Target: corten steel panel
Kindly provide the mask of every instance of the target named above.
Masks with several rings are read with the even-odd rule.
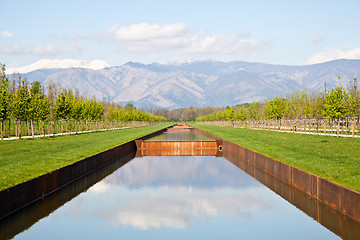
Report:
[[[192,128],[169,128],[168,127],[167,132],[178,132],[189,131],[193,131],[196,129]]]
[[[341,205],[342,203],[341,207],[342,211],[351,216],[358,216],[357,220],[360,221],[360,194],[357,193],[351,190],[345,188],[342,190],[341,199],[342,197]]]
[[[143,142],[141,146],[143,148],[160,148],[161,146],[160,147],[160,142]]]
[[[138,139],[136,140],[135,141],[137,149],[142,147],[143,141],[143,140]]]
[[[265,166],[265,160],[266,160],[263,155],[256,155],[255,152],[251,151],[251,154],[252,160],[255,164],[258,167],[262,169],[267,170]]]
[[[338,210],[342,210],[338,207],[342,206],[341,203],[340,187],[324,179],[319,179],[318,194],[319,199],[325,203],[326,204]]]
[[[266,167],[268,172],[273,175],[279,175],[279,166],[278,168],[279,163],[276,161],[270,161],[268,158],[266,162]]]
[[[204,148],[202,149],[211,148],[218,148],[216,142],[206,141],[198,141],[194,142],[188,141],[185,142],[181,141],[178,142],[174,141],[166,142],[168,141],[154,142],[143,142],[141,146],[141,148],[162,148],[166,149],[179,148],[186,148],[190,149],[195,148]]]
[[[170,149],[163,148],[161,149],[141,149],[142,155],[143,156],[215,156],[219,150],[215,149],[184,149],[186,148]]]
[[[293,181],[292,185],[299,189],[312,196],[317,196],[317,180],[319,178],[314,175],[311,175],[303,171],[296,168],[294,168],[292,169]]]
[[[279,171],[280,175],[278,175],[279,178],[285,182],[289,184],[292,184],[292,167],[286,164],[279,162],[278,167],[279,165]]]

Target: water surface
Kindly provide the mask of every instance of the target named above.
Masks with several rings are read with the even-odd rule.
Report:
[[[256,180],[224,158],[212,156],[146,156],[139,158],[135,158],[67,203],[36,223],[32,227],[17,235],[14,239],[152,239],[338,239],[339,237]]]

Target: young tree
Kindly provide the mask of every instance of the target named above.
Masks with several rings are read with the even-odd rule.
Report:
[[[27,85],[26,86],[25,81],[23,81],[23,85],[16,91],[16,94],[12,103],[12,108],[11,106],[12,112],[12,116],[13,116],[18,120],[18,124],[19,130],[18,129],[19,136],[19,140],[21,137],[21,120],[28,120],[30,111],[29,112],[30,106],[30,102],[31,100]]]
[[[9,80],[5,72],[5,64],[0,64],[0,112],[1,124],[0,129],[1,135],[1,139],[3,139],[4,129],[4,120],[9,117],[10,112],[10,108],[11,94],[9,90]]]
[[[269,110],[268,108],[269,114],[269,118],[272,119],[280,119],[287,115],[287,103],[285,99],[281,97],[276,96],[269,104]]]
[[[246,111],[245,106],[241,105],[243,106],[238,107],[235,112],[234,115],[234,119],[242,121],[246,120]]]
[[[228,106],[227,106],[225,110],[222,113],[222,119],[226,121],[233,121],[234,117],[234,109],[232,107]]]
[[[55,105],[55,117],[60,120],[69,119],[71,114],[71,101],[70,99],[66,97],[64,92],[63,92],[56,98]]]
[[[346,102],[349,101],[349,96],[344,87],[343,88],[341,84],[340,85],[326,94],[325,99],[326,101],[325,106],[325,110],[327,118],[334,120],[334,119],[338,119],[343,118],[349,114],[350,112],[346,105]]]
[[[349,82],[348,91],[349,98],[348,99],[346,102],[346,107],[351,115],[355,116],[355,115],[360,113],[360,92],[358,88],[358,83],[356,78],[354,78],[353,81],[351,81]]]
[[[47,99],[43,94],[40,82],[36,81],[35,81],[31,84],[30,93],[29,116],[31,123],[32,136],[34,137],[34,131],[33,120],[45,120],[49,115],[50,111],[49,107],[49,103]]]

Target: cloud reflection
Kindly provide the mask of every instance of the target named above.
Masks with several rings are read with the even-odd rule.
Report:
[[[168,157],[164,156],[159,157],[151,156],[153,157],[136,158],[104,180],[107,184],[124,186],[137,188],[147,186],[155,187],[160,186],[190,186],[198,188],[228,187],[241,188],[254,186],[260,184],[255,180],[248,177],[248,175],[228,161],[222,158],[217,158],[213,156],[175,156]]]
[[[109,211],[102,211],[100,215],[115,228],[125,225],[144,230],[152,228],[159,228],[163,227],[181,229],[188,228],[190,223],[199,219],[204,219],[220,217],[231,218],[229,217],[251,219],[252,212],[260,210],[272,208],[272,202],[266,202],[261,198],[255,194],[230,191],[212,191],[198,190],[194,191],[174,189],[157,191],[155,188],[149,197],[139,196],[128,199],[123,207],[117,210],[115,214]]]

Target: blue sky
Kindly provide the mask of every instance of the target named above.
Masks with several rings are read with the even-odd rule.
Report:
[[[42,59],[68,59],[103,60],[112,65],[120,65],[130,61],[136,61],[146,63],[191,60],[205,60],[209,59],[225,61],[237,60],[277,64],[300,65],[322,62],[339,58],[360,59],[360,0],[347,0],[337,1],[333,0],[271,1],[260,0],[244,1],[186,1],[142,1],[138,0],[126,1],[117,1],[105,0],[99,1],[85,0],[68,1],[12,0],[0,0],[0,63],[4,63],[9,67],[17,67],[27,65]]]

